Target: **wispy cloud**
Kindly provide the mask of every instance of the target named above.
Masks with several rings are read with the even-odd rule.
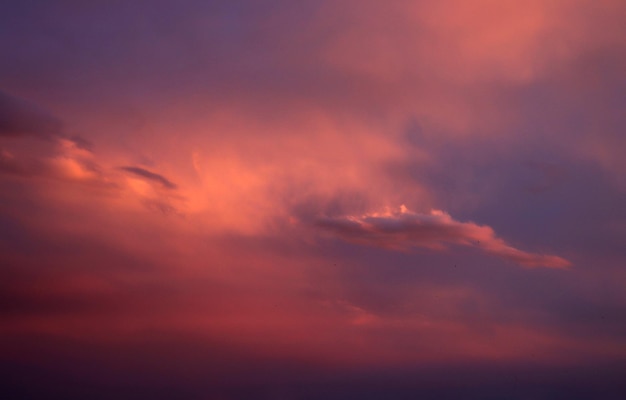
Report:
[[[451,244],[477,247],[486,252],[514,262],[525,267],[565,268],[571,265],[566,259],[553,255],[538,254],[520,250],[508,244],[496,235],[491,227],[478,225],[472,222],[460,222],[455,220],[448,214],[442,211],[434,210],[427,214],[416,213],[408,210],[405,206],[401,206],[399,210],[394,211],[388,210],[381,213],[372,213],[356,216],[325,217],[317,219],[317,225],[333,233],[346,240],[362,244],[399,250],[408,249],[412,247],[423,247],[433,249],[444,249],[447,244]]]

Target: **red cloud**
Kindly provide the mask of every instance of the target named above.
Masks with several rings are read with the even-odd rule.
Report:
[[[448,244],[475,246],[486,252],[517,263],[526,267],[566,268],[572,264],[565,259],[557,256],[532,253],[517,249],[509,245],[495,234],[491,227],[478,225],[472,222],[459,222],[443,211],[433,210],[428,214],[422,214],[409,211],[404,205],[397,211],[387,211],[383,213],[372,213],[359,216],[325,217],[318,220],[318,225],[347,240],[361,244],[394,249],[407,249],[413,247],[424,247],[434,249],[442,249]]]

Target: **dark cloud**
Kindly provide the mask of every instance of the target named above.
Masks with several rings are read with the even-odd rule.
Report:
[[[320,218],[317,222],[319,226],[332,232],[347,240],[363,244],[395,249],[407,249],[413,247],[423,247],[435,249],[441,249],[447,244],[452,244],[468,246],[475,246],[486,252],[514,262],[526,267],[539,267],[564,268],[570,265],[569,261],[557,256],[531,253],[514,248],[498,237],[490,227],[478,225],[472,222],[460,222],[453,219],[447,214],[441,211],[434,210],[429,214],[420,214],[408,211],[403,205],[399,211],[391,212],[367,214],[360,216],[347,216],[331,218]]]
[[[150,199],[146,199],[142,202],[145,207],[149,210],[160,213],[164,215],[174,215],[183,216],[182,212],[176,207],[167,199],[152,198]]]
[[[21,163],[10,153],[4,150],[0,149],[0,173],[19,175],[31,175],[31,169]]]
[[[45,156],[35,157],[26,157],[22,155],[16,155],[6,150],[0,149],[0,174],[10,175],[23,178],[46,178],[70,181],[78,181],[77,177],[72,175],[63,164],[67,163],[69,159],[56,158],[51,154]],[[99,174],[99,168],[96,164],[81,160],[74,159],[70,162],[74,163],[75,167],[92,175],[86,181],[94,182]]]
[[[62,123],[54,117],[49,115],[34,105],[22,100],[13,97],[0,91],[0,136],[36,136],[42,138],[49,138],[61,135],[63,127]]]
[[[71,135],[67,133],[64,123],[59,119],[47,112],[42,108],[32,103],[10,95],[4,92],[0,91],[0,137],[26,138],[29,137],[37,138],[49,143],[54,143],[66,147],[74,147],[81,150],[91,152],[93,146],[91,142],[83,137],[75,134]],[[6,156],[0,163],[4,164],[0,169],[7,171],[6,164]],[[15,168],[11,167],[9,169],[16,173]]]
[[[143,168],[139,167],[128,166],[120,167],[121,171],[122,170],[143,178],[147,179],[150,181],[158,183],[165,188],[170,189],[176,189],[177,185],[161,175],[147,170]]]
[[[76,135],[75,135],[68,138],[66,139],[68,140],[79,149],[88,151],[92,151],[93,146],[92,142],[80,136]]]
[[[15,155],[5,150],[0,149],[0,174],[10,175],[23,178],[41,178],[76,183],[92,187],[98,187],[104,189],[112,189],[117,187],[117,184],[112,180],[106,177],[100,165],[94,161],[82,159],[61,154],[50,154],[45,156],[35,157],[27,157]]]

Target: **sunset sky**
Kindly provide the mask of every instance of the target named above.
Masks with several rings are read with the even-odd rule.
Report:
[[[0,392],[1,398],[126,399],[565,399],[626,399],[626,3],[622,0],[93,0],[8,0],[0,3]]]

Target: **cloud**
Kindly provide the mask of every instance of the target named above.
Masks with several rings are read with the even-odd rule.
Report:
[[[0,91],[0,136],[34,136],[42,138],[47,138],[61,135],[62,129],[62,123],[54,117],[49,115],[35,106],[25,101],[18,99]]]
[[[4,149],[0,149],[0,173],[8,174],[23,175],[30,175],[31,169],[25,166],[17,160],[14,155]]]
[[[52,182],[58,192],[69,190],[63,183],[73,184],[86,194],[95,188],[100,195],[104,190],[113,195],[124,192],[134,198],[146,208],[165,214],[180,214],[179,209],[172,203],[178,200],[158,190],[161,186],[166,189],[175,189],[179,187],[161,175],[136,166],[113,167],[102,154],[94,154],[92,142],[78,135],[68,133],[61,121],[35,105],[19,99],[0,91],[0,138],[15,139],[6,141],[0,149],[0,174],[6,177],[11,176],[18,179],[38,179],[31,184],[39,188],[46,186],[45,180]],[[125,179],[119,172],[121,170],[143,179],[139,180]]]
[[[515,248],[496,236],[491,227],[478,225],[472,222],[459,222],[443,211],[433,210],[428,214],[422,214],[409,211],[404,205],[397,211],[388,211],[381,213],[371,213],[359,216],[326,217],[317,219],[317,225],[345,239],[356,243],[398,250],[408,249],[412,247],[423,247],[433,249],[444,249],[447,244],[451,244],[477,247],[486,252],[514,262],[525,267],[565,268],[571,265],[569,261],[557,256],[532,253],[523,251]]]
[[[158,183],[165,188],[170,189],[176,189],[178,186],[163,176],[159,174],[152,172],[140,167],[128,166],[120,167],[121,171],[122,170],[149,180],[150,181]]]
[[[76,142],[72,139],[58,137],[52,142],[55,146],[46,145],[42,154],[24,154],[23,152],[15,154],[9,150],[0,148],[0,173],[27,178],[43,178],[83,183],[105,187],[112,187],[112,182],[105,177],[101,167],[90,151],[82,147],[82,141]]]
[[[68,134],[62,121],[36,105],[27,101],[12,96],[4,92],[0,91],[0,137],[6,137],[21,138],[32,137],[44,140],[50,142],[55,142],[65,148],[71,148],[83,152],[91,152],[92,146],[92,142],[81,136]]]

